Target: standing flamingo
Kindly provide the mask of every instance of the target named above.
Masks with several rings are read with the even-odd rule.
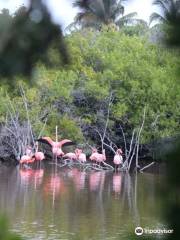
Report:
[[[92,153],[90,157],[90,160],[95,161],[95,162],[100,164],[102,162],[106,160],[105,149],[103,149],[102,154],[98,153],[96,148],[93,148]]]
[[[34,156],[36,161],[40,162],[41,165],[41,161],[45,159],[45,156],[43,152],[39,151],[38,150],[39,146],[38,142],[36,142],[35,147],[35,152]]]
[[[117,149],[116,154],[114,156],[113,161],[115,165],[115,171],[117,169],[119,165],[123,163],[122,153],[123,153],[121,149]]]
[[[86,162],[86,156],[82,151],[82,149],[76,149],[77,159],[79,161],[83,163]]]
[[[65,145],[73,144],[74,143],[70,140],[66,139],[59,141],[58,142],[57,131],[57,125],[56,128],[56,141],[54,141],[49,137],[43,137],[39,139],[38,140],[38,141],[48,144],[52,147],[52,152],[54,157],[55,155],[56,159],[57,157],[61,157],[64,156],[64,152],[62,150],[62,146]]]

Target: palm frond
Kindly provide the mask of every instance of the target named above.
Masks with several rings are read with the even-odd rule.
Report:
[[[110,12],[110,17],[114,20],[116,20],[119,16],[124,14],[124,7],[121,3],[120,1],[119,3],[111,7]]]
[[[92,13],[90,12],[81,12],[77,14],[75,18],[75,21],[76,23],[80,23],[82,21],[95,20],[96,19],[97,20],[96,16]]]
[[[78,23],[77,22],[73,22],[69,24],[64,30],[65,33],[76,31],[78,30]]]
[[[90,8],[94,15],[96,15],[97,19],[98,18],[103,22],[105,22],[106,16],[106,14],[104,6],[103,0],[93,0],[95,1],[91,1],[89,5]]]
[[[138,20],[133,18],[137,16],[137,13],[135,12],[131,12],[133,13],[130,13],[121,17],[120,20],[119,18],[117,22],[116,20],[116,24],[119,26],[124,26],[124,25],[133,23],[135,20]]]
[[[162,22],[160,23],[165,23],[166,21],[166,19],[162,16],[159,14],[154,12],[154,13],[151,14],[149,20],[149,24],[150,24],[155,21]]]
[[[99,21],[102,23],[107,24],[115,22],[118,17],[124,13],[124,8],[122,4],[123,0],[75,0],[73,4],[74,7],[78,7],[80,10],[80,11],[77,15],[75,20],[80,22],[81,21],[86,18],[90,16],[90,20],[92,19],[92,15],[94,15],[94,17],[95,21]]]
[[[153,3],[153,5],[157,5],[158,6],[164,11],[168,11],[169,6],[171,1],[174,1],[172,0],[168,1],[170,0],[155,0]]]

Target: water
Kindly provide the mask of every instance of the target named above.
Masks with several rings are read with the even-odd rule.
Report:
[[[42,239],[55,240],[95,240],[128,239],[128,234],[134,234],[134,230],[136,226],[146,227],[150,228],[161,227],[165,224],[161,214],[163,200],[159,192],[159,187],[163,184],[164,180],[162,176],[151,174],[142,174],[132,175],[120,173],[104,172],[84,172],[77,169],[62,169],[55,171],[53,165],[48,164],[42,169],[19,170],[19,168],[10,168],[0,167],[0,212],[6,214],[10,221],[12,231],[16,232],[28,240],[38,240]]]

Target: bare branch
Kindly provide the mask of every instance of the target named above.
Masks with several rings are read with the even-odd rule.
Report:
[[[140,172],[144,172],[142,171],[148,168],[154,164],[156,162],[153,162],[140,169]]]
[[[133,150],[129,163],[128,168],[128,172],[130,170],[132,162],[135,152],[137,145],[137,140],[138,136],[136,136],[136,142],[134,146]]]
[[[146,113],[146,107],[144,107],[143,116],[143,120],[140,128],[139,131],[137,139],[137,143],[136,156],[136,169],[139,165],[138,164],[139,150],[139,145],[141,133],[143,129],[145,121]]]
[[[103,144],[104,146],[104,141],[106,134],[109,121],[110,110],[113,99],[113,96],[111,91],[109,98],[108,107],[107,111],[108,110],[106,121],[106,122],[103,135],[102,138],[102,151],[104,149]]]
[[[22,86],[20,86],[20,91],[23,102],[25,107],[26,113],[28,124],[28,133],[30,133],[33,143],[34,147],[35,145],[35,143],[32,130],[31,123],[30,121],[28,108],[27,104],[27,100],[25,95],[24,90]],[[30,144],[29,141],[28,144]],[[28,135],[29,137],[29,134]]]
[[[127,160],[127,147],[126,138],[124,132],[124,131],[121,125],[119,125],[123,136],[124,141],[125,153],[125,157]]]

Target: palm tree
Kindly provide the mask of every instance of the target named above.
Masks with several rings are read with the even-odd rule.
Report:
[[[162,14],[157,13],[155,12],[151,14],[150,19],[150,23],[154,21],[158,21],[160,23],[167,24],[175,22],[177,18],[180,14],[180,1],[178,0],[156,0],[152,3],[155,5],[159,6],[162,12]]]
[[[74,7],[79,7],[80,11],[75,18],[75,20],[74,24],[78,23],[81,27],[85,27],[92,26],[90,27],[100,28],[103,24],[107,25],[114,24],[120,27],[126,24],[130,24],[131,23],[135,20],[134,17],[138,14],[134,12],[126,15],[124,15],[124,6],[121,4],[126,0],[76,0],[73,4]]]
[[[156,0],[152,3],[155,5],[159,6],[162,12],[162,14],[157,13],[153,13],[150,17],[150,23],[158,20],[159,22],[163,27],[165,35],[165,39],[167,43],[171,45],[180,46],[180,0]]]

